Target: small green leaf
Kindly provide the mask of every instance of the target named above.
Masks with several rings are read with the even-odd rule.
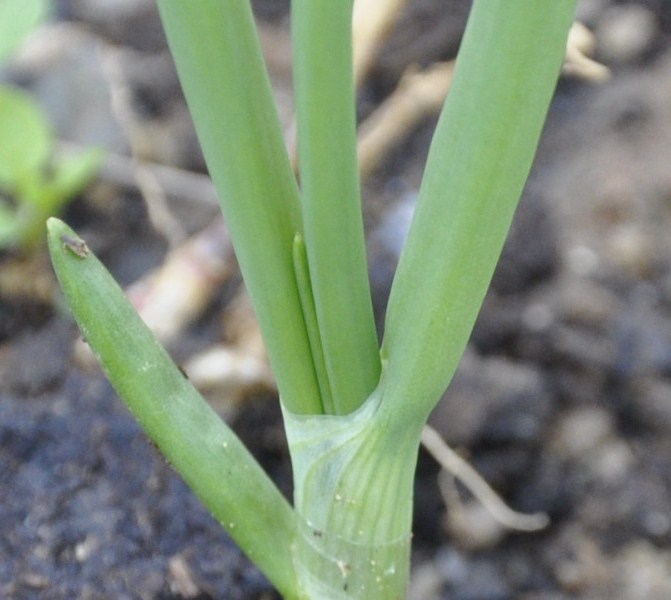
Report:
[[[47,159],[53,143],[52,135],[47,121],[39,107],[29,95],[15,88],[3,86],[0,90],[0,184],[10,191],[14,190],[20,183],[23,178],[34,176],[38,173]]]
[[[18,243],[25,248],[33,246],[44,238],[44,223],[48,217],[59,215],[66,204],[89,183],[99,169],[103,155],[101,149],[91,149],[78,155],[61,159],[56,158],[52,168],[27,171],[13,190],[21,225],[16,238]]]
[[[293,247],[294,267],[297,286],[299,292],[306,328],[308,335],[315,374],[319,387],[324,414],[335,414],[332,396],[325,361],[312,290],[309,268],[304,240],[300,234],[296,234]]]
[[[51,216],[55,216],[63,205],[74,196],[80,192],[88,185],[99,170],[104,154],[101,149],[94,148],[80,154],[57,161],[52,169],[52,175],[44,183],[38,196],[30,199]]]
[[[50,0],[0,0],[0,61],[15,50],[25,36],[41,22],[47,14],[50,7]]]

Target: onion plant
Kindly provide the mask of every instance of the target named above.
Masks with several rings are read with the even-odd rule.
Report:
[[[300,184],[291,170],[248,0],[158,0],[160,13],[187,100],[260,325],[277,382],[294,474],[293,506],[288,503],[231,430],[203,400],[136,315],[109,274],[72,230],[56,219],[49,220],[49,242],[54,266],[75,318],[115,388],[146,431],[213,514],[286,599],[390,599],[405,597],[409,574],[413,478],[421,430],[456,369],[486,291],[528,174],[562,62],[576,0],[475,0],[457,60],[455,77],[434,135],[413,221],[393,282],[381,346],[376,337],[367,274],[356,155],[355,99],[351,61],[352,0],[293,0],[292,25]]]

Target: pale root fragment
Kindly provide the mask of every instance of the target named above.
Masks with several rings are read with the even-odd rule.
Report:
[[[567,48],[565,62],[563,68],[565,74],[596,82],[602,82],[606,80],[610,77],[610,70],[604,65],[596,61],[591,58],[596,48],[596,39],[593,33],[582,24],[576,21],[571,28],[567,44]]]
[[[439,464],[447,471],[462,482],[465,486],[482,504],[499,523],[509,529],[521,531],[536,531],[545,528],[549,523],[548,516],[543,513],[525,514],[515,511],[509,507],[505,503],[470,464],[449,447],[438,433],[431,426],[425,425],[422,431],[421,441],[423,445]]]
[[[437,113],[443,104],[449,88],[454,70],[454,61],[435,64],[422,71],[411,67],[406,70],[394,92],[363,122],[359,130],[358,147],[359,166],[362,180],[370,175],[388,152],[412,131],[420,121],[428,115]]]
[[[357,86],[364,80],[377,57],[381,46],[393,29],[407,3],[407,0],[356,0],[354,4],[353,19],[353,57],[355,81]]]

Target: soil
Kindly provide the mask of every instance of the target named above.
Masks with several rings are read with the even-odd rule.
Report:
[[[462,485],[442,476],[433,460],[421,450],[417,477],[413,575],[410,597],[415,600],[602,599],[671,599],[671,257],[671,4],[663,0],[582,0],[578,17],[597,35],[596,59],[611,67],[612,77],[603,84],[562,77],[537,158],[497,272],[458,374],[431,418],[431,423],[517,511],[548,513],[551,525],[538,533],[505,530]],[[278,597],[149,443],[101,374],[74,361],[72,348],[79,336],[57,293],[44,250],[29,258],[5,252],[0,259],[0,598],[272,599]],[[40,101],[61,139],[83,145],[99,144],[111,151],[204,173],[203,164],[151,1],[59,0],[54,22],[34,36],[29,52],[4,69],[2,78],[27,87]],[[65,216],[124,285],[161,263],[170,244],[170,228],[158,228],[136,186],[107,175],[68,208]],[[371,280],[380,324],[400,242],[414,202],[435,119],[428,115],[402,144],[390,149],[365,187],[365,217],[369,232]],[[389,93],[409,61],[422,65],[454,57],[469,3],[413,0],[360,93],[362,117]],[[289,468],[276,397],[258,390],[247,394],[239,408],[227,412],[240,435],[289,496]],[[288,2],[255,2],[283,122],[291,122],[287,60]],[[170,348],[179,362],[221,340],[221,318],[239,282],[234,276]],[[205,199],[190,204],[168,193],[168,209],[187,235],[212,219],[215,211]],[[114,108],[120,90],[129,97],[130,120]]]

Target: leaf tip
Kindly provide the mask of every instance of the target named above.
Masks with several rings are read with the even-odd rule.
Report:
[[[49,217],[46,221],[47,232],[49,237],[51,237],[54,235],[58,235],[64,229],[68,229],[64,222],[59,219],[55,217]]]

